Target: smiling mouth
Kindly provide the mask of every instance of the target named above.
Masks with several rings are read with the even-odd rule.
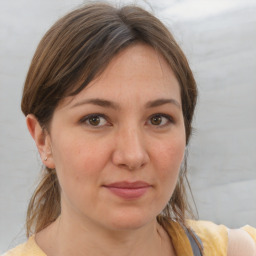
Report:
[[[138,199],[144,195],[144,194],[153,186],[143,181],[129,182],[125,181],[123,182],[119,182],[113,183],[106,185],[103,186],[115,195],[124,199],[131,200]]]

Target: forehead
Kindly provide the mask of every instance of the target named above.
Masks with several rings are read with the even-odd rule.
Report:
[[[173,71],[164,58],[160,53],[148,45],[139,43],[131,46],[125,49],[112,59],[107,67],[99,78],[100,79],[107,79],[111,76],[111,79],[127,78],[127,83],[134,78],[138,78],[146,80],[151,80],[152,78],[164,80],[174,76]]]
[[[163,96],[175,98],[180,103],[180,91],[179,84],[172,70],[162,55],[150,46],[143,44],[135,44],[123,50],[112,59],[104,71],[85,88],[81,92],[69,99],[73,102],[85,98],[95,97],[106,98],[114,98],[120,101],[125,101],[126,99],[133,100],[153,100],[158,97],[163,99]]]

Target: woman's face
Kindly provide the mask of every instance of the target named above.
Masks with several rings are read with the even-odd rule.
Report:
[[[56,168],[61,190],[62,216],[82,219],[86,223],[95,224],[108,229],[130,229],[137,228],[152,222],[163,209],[172,195],[178,176],[181,163],[183,159],[185,146],[185,131],[181,103],[179,85],[172,71],[161,55],[148,46],[137,44],[126,49],[117,55],[110,63],[102,75],[89,84],[85,89],[75,96],[65,99],[55,110],[50,127],[50,131],[48,139],[52,154],[46,163]]]

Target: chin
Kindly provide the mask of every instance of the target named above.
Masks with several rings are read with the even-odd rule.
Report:
[[[149,216],[149,214],[143,214],[142,212],[134,211],[126,211],[124,212],[120,212],[112,217],[110,222],[113,229],[118,230],[133,230],[138,229],[146,225],[156,219],[156,216],[153,215]]]

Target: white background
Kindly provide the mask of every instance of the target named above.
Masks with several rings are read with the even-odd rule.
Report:
[[[211,220],[219,224],[222,223],[231,227],[238,227],[248,224],[256,227],[256,0],[200,0],[150,0],[149,2],[154,12],[172,31],[188,57],[198,83],[200,95],[194,125],[195,129],[189,150],[189,168],[191,184],[199,213],[199,218]],[[26,129],[25,120],[20,110],[20,102],[22,89],[26,74],[33,54],[40,39],[54,21],[73,8],[86,1],[58,0],[0,0],[0,253],[25,240],[24,229],[26,207],[37,180],[40,168],[40,161],[35,147]],[[150,9],[149,5],[144,2],[137,2]],[[129,1],[117,1],[123,3]]]

